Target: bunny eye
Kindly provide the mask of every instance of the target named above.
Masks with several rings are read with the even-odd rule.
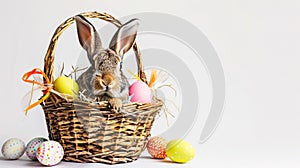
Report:
[[[120,57],[117,56],[116,58],[117,62],[120,62],[120,60],[121,62]]]
[[[117,55],[116,58],[114,62],[116,63],[114,64],[117,64],[121,61],[119,57]]]

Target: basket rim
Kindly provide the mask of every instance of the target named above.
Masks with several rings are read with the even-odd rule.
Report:
[[[52,92],[51,92],[49,96],[50,98],[52,95],[56,95],[58,98],[62,99],[67,102],[72,103],[70,102],[76,103],[85,104],[91,108],[108,107],[108,101],[97,101],[91,102],[83,100],[78,98],[74,98],[66,95],[60,94],[62,95]],[[135,102],[123,103],[123,105],[122,109],[127,108],[128,108],[131,106],[135,106],[136,109],[149,107],[157,107],[162,106],[164,105],[163,100],[156,97],[153,97],[152,103],[143,103]],[[118,113],[128,114],[133,115],[138,115],[150,113],[151,112],[146,111],[140,112],[139,111],[133,112],[128,112],[124,110],[120,110]],[[50,101],[49,98],[44,101]],[[109,109],[112,110],[114,109]]]

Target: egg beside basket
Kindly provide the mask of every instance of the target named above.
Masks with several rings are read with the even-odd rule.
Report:
[[[41,105],[44,111],[49,137],[50,140],[58,141],[63,147],[65,152],[64,157],[64,161],[83,162],[94,162],[112,164],[131,162],[137,160],[146,147],[147,139],[150,135],[151,128],[156,116],[162,108],[163,102],[155,97],[151,103],[125,103],[119,112],[112,110],[106,101],[94,102],[86,101],[76,98],[66,98],[53,92],[49,92],[47,98],[42,101]],[[62,32],[75,22],[73,16],[61,24],[56,30],[51,40],[48,50],[44,59],[44,72],[49,81],[52,85],[54,81],[53,68],[54,70],[54,55],[58,39]],[[79,14],[87,18],[94,18],[107,21],[119,27],[123,24],[110,15],[105,13],[91,12],[86,12]],[[135,51],[136,57],[140,58],[138,62],[138,75],[143,82],[147,82],[143,69],[140,52],[135,42],[132,48]]]

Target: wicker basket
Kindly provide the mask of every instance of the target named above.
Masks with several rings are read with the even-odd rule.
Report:
[[[111,164],[131,162],[137,159],[145,148],[150,132],[153,123],[157,114],[160,110],[162,106],[162,102],[158,100],[151,104],[144,104],[132,103],[123,105],[121,112],[115,112],[108,108],[106,101],[95,103],[86,102],[76,99],[67,99],[63,98],[51,92],[50,97],[41,104],[44,110],[49,135],[49,139],[57,141],[63,146],[65,152],[64,161],[85,162],[98,162]],[[75,21],[72,16],[59,26],[52,37],[47,53],[44,60],[44,71],[48,78],[53,82],[54,54],[57,42],[60,35]],[[87,13],[81,13],[84,17],[101,19],[112,23],[118,27],[122,24],[108,13],[89,12]],[[141,55],[136,44],[134,44],[133,48],[138,59],[138,74],[143,81],[146,82],[146,77],[143,71],[142,63],[140,59]]]

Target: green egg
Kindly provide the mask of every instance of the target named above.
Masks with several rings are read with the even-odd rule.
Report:
[[[188,142],[184,140],[178,139],[177,140],[173,140],[171,141],[167,144],[166,153],[167,155],[172,161],[180,163],[184,163],[188,162],[194,158],[195,154],[195,150],[193,146]]]

